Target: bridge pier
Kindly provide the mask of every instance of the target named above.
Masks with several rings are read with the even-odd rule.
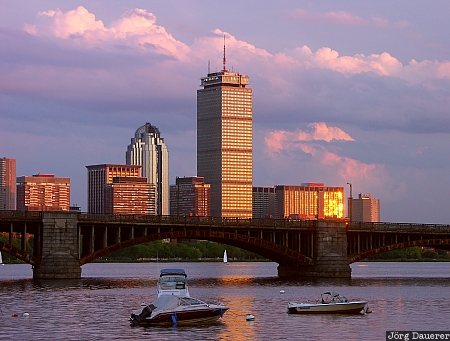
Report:
[[[314,233],[314,253],[313,257],[314,263],[310,265],[304,264],[280,264],[278,267],[278,273],[279,277],[294,278],[310,277],[323,278],[351,278],[351,269],[348,261],[347,252],[347,236],[344,222],[334,221],[323,221],[319,220],[317,227]]]
[[[41,256],[40,262],[33,267],[33,278],[38,279],[77,279],[81,278],[81,268],[79,264],[79,239],[77,221],[77,213],[53,212],[43,213],[41,236],[41,248],[40,252]]]

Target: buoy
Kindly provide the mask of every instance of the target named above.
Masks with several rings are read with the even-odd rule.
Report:
[[[18,317],[18,314],[17,313],[13,313],[12,316],[13,317]]]
[[[285,292],[285,290],[280,290],[280,294],[284,294]]]
[[[247,314],[246,319],[247,321],[251,321],[255,320],[255,316],[251,314]]]
[[[29,317],[30,314],[26,312],[25,311],[22,315],[22,317]]]

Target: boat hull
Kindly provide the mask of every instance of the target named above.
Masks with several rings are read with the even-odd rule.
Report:
[[[324,304],[290,303],[288,305],[288,313],[293,314],[358,314],[363,312],[368,302],[364,301],[353,301],[355,302],[335,303]]]
[[[224,306],[222,307],[208,307],[196,309],[167,311],[160,312],[144,319],[138,319],[136,314],[129,319],[132,325],[150,326],[155,325],[167,326],[174,325],[179,325],[195,323],[212,323],[218,321],[229,308]]]

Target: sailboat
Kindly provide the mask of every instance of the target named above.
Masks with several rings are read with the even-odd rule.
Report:
[[[227,254],[227,251],[225,250],[224,249],[223,262],[226,263],[228,262]]]
[[[2,258],[2,254],[0,250],[0,265],[4,266],[4,265]]]

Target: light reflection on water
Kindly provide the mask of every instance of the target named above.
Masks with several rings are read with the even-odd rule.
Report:
[[[144,264],[89,264],[83,267],[82,280],[31,281],[31,268],[23,265],[6,265],[0,269],[0,339],[33,340],[133,340],[137,339],[206,340],[339,340],[385,340],[385,330],[448,330],[450,317],[450,263],[358,263],[353,265],[353,278],[342,280],[318,280],[286,281],[276,278],[276,263],[175,263],[163,264],[148,263]],[[155,296],[155,286],[159,271],[162,267],[179,267],[187,270],[191,295],[207,301],[222,302],[228,305],[230,309],[219,324],[162,328],[129,327],[128,315],[144,301],[151,302]],[[367,299],[374,313],[360,316],[326,315],[302,316],[286,314],[287,302],[292,301],[309,301],[318,297],[320,293],[328,290],[335,290],[351,299]],[[255,321],[245,321],[247,313],[255,314]],[[28,312],[30,317],[21,317],[22,312]]]

